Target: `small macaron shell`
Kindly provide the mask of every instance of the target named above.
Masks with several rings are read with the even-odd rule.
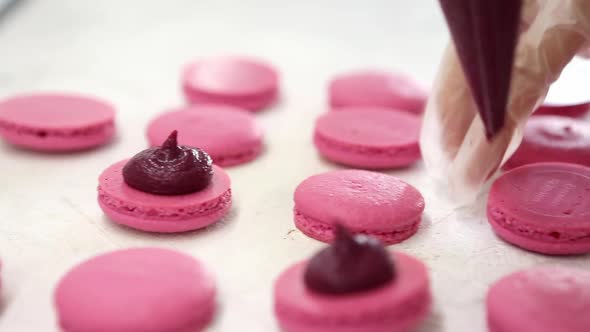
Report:
[[[537,163],[516,168],[504,174],[493,183],[488,199],[487,214],[490,224],[499,237],[510,243],[528,250],[541,253],[560,255],[590,253],[590,180],[590,168],[574,164],[560,163]]]
[[[221,167],[213,166],[214,174],[209,186],[202,190],[194,193],[183,195],[157,195],[140,191],[130,187],[125,183],[122,174],[122,170],[127,161],[125,160],[114,164],[105,170],[99,177],[98,201],[101,208],[111,221],[123,225],[140,230],[151,232],[171,233],[189,231],[202,228],[221,220],[230,211],[232,200],[229,177]]]
[[[183,73],[182,82],[183,90],[186,98],[191,104],[212,103],[218,103],[231,105],[253,111],[258,111],[269,106],[277,99],[279,87],[278,73],[272,66],[259,60],[242,57],[215,57],[198,60],[186,66]]]
[[[16,96],[0,101],[0,136],[13,145],[33,150],[49,152],[61,152],[83,150],[105,144],[111,140],[115,132],[115,110],[113,106],[97,98],[71,94],[31,94]]]
[[[148,127],[147,134],[150,146],[160,146],[172,131],[177,130],[179,144],[202,149],[210,155],[215,164],[226,167],[245,163],[254,159],[261,153],[263,146],[263,134],[261,128],[256,124],[254,116],[247,112],[231,106],[208,104],[210,105],[197,105],[174,111],[164,113],[152,120]]]
[[[417,326],[430,313],[431,298],[428,275],[424,264],[412,257],[401,253],[393,253],[392,257],[396,266],[397,275],[395,279],[382,287],[367,291],[343,295],[328,295],[316,293],[308,289],[305,285],[303,277],[307,262],[302,262],[292,266],[283,272],[275,282],[274,291],[274,306],[275,314],[282,329],[286,332],[377,332],[408,331]]]
[[[590,331],[590,281],[590,272],[586,270],[554,266],[544,266],[516,272],[501,279],[491,286],[487,295],[487,321],[490,332],[532,331],[537,332],[585,332]]]
[[[322,156],[331,161],[353,167],[369,169],[388,169],[408,166],[420,159],[419,137],[421,124],[419,117],[400,111],[396,112],[382,108],[360,107],[354,107],[335,112],[329,112],[321,116],[316,122],[314,137],[314,144]]]
[[[425,205],[423,197],[417,189],[403,181],[393,176],[374,172],[359,170],[337,170],[309,177],[296,188],[294,196],[295,205],[294,210],[294,217],[295,225],[305,234],[322,242],[331,242],[334,236],[334,224],[339,223],[355,234],[367,234],[377,238],[386,244],[398,243],[410,237],[417,231]]]
[[[528,122],[525,128],[523,140],[521,144],[510,159],[506,163],[504,168],[509,169],[523,165],[540,162],[566,162],[590,166],[590,123],[586,121],[557,116],[544,116],[542,117],[532,117]]]
[[[401,73],[394,73],[372,70],[366,70],[342,74],[334,78],[329,85],[329,99],[331,107],[336,110],[342,107],[356,106],[369,107],[382,107],[405,111],[418,114],[423,112],[427,98],[428,93],[426,88],[406,75]]]
[[[60,327],[66,332],[176,332],[202,331],[214,317],[216,289],[214,279],[201,263],[189,256],[173,250],[154,248],[134,248],[115,251],[92,258],[71,269],[58,283],[54,296]]]

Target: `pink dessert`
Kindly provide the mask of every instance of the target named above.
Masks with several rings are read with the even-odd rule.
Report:
[[[325,242],[331,242],[334,236],[334,225],[338,222],[355,234],[365,234],[373,236],[386,244],[393,244],[398,243],[408,238],[417,232],[425,205],[423,197],[417,189],[396,177],[380,173],[360,170],[337,170],[309,177],[298,186],[294,194],[294,221],[297,228],[310,237]]]
[[[572,163],[590,166],[590,123],[585,121],[558,116],[545,116],[541,117],[534,117],[529,120],[525,128],[523,140],[521,144],[510,159],[505,164],[504,168],[509,169],[527,164],[542,162],[563,162]]]
[[[499,237],[510,243],[531,251],[547,254],[564,255],[590,253],[590,201],[587,197],[590,193],[590,168],[579,165],[563,163],[538,163],[520,167],[507,172],[495,181],[490,191],[487,209],[488,219],[492,227]]]
[[[155,248],[136,248],[115,251],[94,257],[74,267],[62,278],[56,288],[54,297],[60,326],[64,332],[190,332],[202,331],[212,320],[215,312],[216,289],[214,279],[200,262],[189,256],[172,250]]]
[[[514,273],[503,278],[490,287],[487,297],[487,319],[490,332],[530,331],[539,332],[586,332],[590,330],[590,272],[586,270],[554,266],[546,266],[544,267],[537,267]]]
[[[420,159],[421,155],[418,141],[421,124],[420,118],[412,114],[373,107],[349,107],[336,112],[329,112],[321,116],[316,122],[314,137],[314,144],[322,156],[331,161],[353,167],[369,169],[388,169],[408,166]]]
[[[335,295],[320,294],[307,288],[304,282],[304,275],[308,262],[302,262],[290,267],[281,274],[275,283],[274,291],[275,313],[284,332],[290,332],[403,332],[412,330],[427,316],[430,310],[431,298],[427,270],[421,262],[410,256],[400,253],[392,253],[391,256],[396,267],[396,278],[382,286],[374,289],[349,294]]]
[[[210,184],[203,190],[183,195],[157,195],[135,189],[127,185],[123,179],[122,170],[128,161],[124,160],[114,164],[106,169],[99,177],[98,196],[98,203],[110,220],[129,227],[145,231],[167,233],[189,231],[205,227],[219,220],[228,213],[231,207],[231,200],[230,178],[221,167],[213,166],[213,177]]]
[[[427,89],[406,75],[399,73],[394,73],[372,70],[365,70],[343,74],[336,77],[329,83],[329,104],[336,110],[342,107],[379,107],[390,108],[396,110],[403,110],[412,113],[420,114],[423,112],[427,98]]]
[[[271,66],[256,59],[240,57],[216,57],[198,60],[186,66],[183,73],[182,85],[186,100],[193,104],[212,103],[231,105],[253,111],[259,111],[271,105],[277,99],[279,88],[278,72]]]
[[[113,106],[101,100],[92,97],[70,94],[32,94],[16,96],[0,101],[0,136],[13,145],[33,150],[48,152],[62,152],[82,150],[96,147],[107,143],[113,138],[115,131],[115,110]]]
[[[185,145],[202,149],[208,152],[215,164],[224,167],[242,164],[254,160],[263,151],[263,134],[261,129],[256,123],[252,114],[231,106],[215,105],[210,104],[193,106],[178,110],[167,112],[162,114],[150,122],[147,131],[148,140],[151,146],[156,146],[162,143],[173,129],[179,132],[179,143]]]
[[[586,102],[581,104],[569,105],[556,105],[548,103],[545,103],[538,108],[534,113],[534,115],[551,115],[564,116],[574,118],[583,118],[587,114],[590,107],[590,103]]]

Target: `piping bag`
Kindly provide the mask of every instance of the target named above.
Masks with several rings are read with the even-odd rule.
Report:
[[[522,138],[522,129],[531,113],[542,103],[551,83],[557,80],[562,70],[578,51],[583,50],[590,35],[590,0],[439,0],[452,37],[452,43],[446,49],[433,90],[426,107],[420,141],[422,153],[427,169],[442,186],[449,191],[450,197],[459,205],[465,205],[474,201],[483,187],[518,146]]]

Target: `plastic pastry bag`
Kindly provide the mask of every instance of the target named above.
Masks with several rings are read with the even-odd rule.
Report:
[[[522,9],[519,30],[520,34],[516,47],[510,87],[503,126],[487,139],[485,126],[478,113],[478,108],[466,79],[454,45],[450,44],[445,52],[434,87],[426,108],[421,136],[421,149],[426,166],[431,174],[448,190],[452,198],[459,204],[467,204],[474,200],[484,184],[489,180],[520,143],[522,136],[522,129],[531,113],[543,100],[551,83],[557,79],[562,70],[574,56],[585,48],[590,32],[590,0],[524,0]]]

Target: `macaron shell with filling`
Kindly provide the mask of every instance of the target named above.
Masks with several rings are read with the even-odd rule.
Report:
[[[0,136],[13,145],[38,151],[59,152],[83,150],[105,144],[113,138],[115,131],[115,108],[106,102],[96,98],[73,94],[56,94],[44,93],[42,94],[19,95],[0,101]]]
[[[296,225],[300,226],[297,220],[306,219],[322,232],[309,232],[305,234],[322,241],[329,242],[333,237],[333,225],[338,222],[352,232],[373,235],[390,244],[387,237],[380,236],[380,234],[402,232],[410,236],[417,230],[425,205],[423,197],[417,189],[395,177],[381,173],[359,170],[338,170],[312,176],[302,182],[296,189],[294,195],[295,206],[294,211]],[[310,229],[300,228],[304,232],[315,229],[313,225]],[[414,230],[407,234],[406,229]]]
[[[188,231],[202,228],[218,221],[229,212],[232,203],[230,178],[224,170],[217,166],[213,166],[214,174],[210,185],[201,191],[184,195],[156,195],[140,191],[130,187],[125,183],[122,174],[122,170],[127,160],[113,164],[99,176],[98,201],[105,214],[114,222],[137,229],[152,232],[162,232],[167,233]]]
[[[254,116],[243,110],[231,106],[211,105],[197,105],[170,112],[163,113],[150,122],[147,131],[150,146],[159,146],[173,130],[178,130],[178,140],[179,144],[202,149],[210,155],[214,163],[223,167],[236,165],[248,162],[254,159],[263,151],[263,135],[262,130],[256,123]]]
[[[337,76],[330,82],[328,89],[330,106],[336,111],[343,107],[380,107],[391,108],[397,110],[403,110],[411,113],[420,114],[423,112],[428,95],[427,89],[406,75],[401,73],[392,73],[375,70],[363,70],[347,73]]]
[[[331,161],[349,166],[368,169],[388,169],[408,166],[420,159],[419,135],[421,125],[420,120],[417,116],[403,112],[373,107],[350,107],[336,112],[329,112],[321,116],[316,122],[314,134],[314,143],[321,155]]]
[[[519,167],[504,174],[494,182],[491,188],[488,200],[487,213],[488,219],[494,231],[506,241],[525,249],[547,254],[578,254],[590,252],[590,201],[587,197],[590,193],[590,168],[579,165],[560,163],[539,163]]]
[[[66,332],[178,332],[201,331],[212,320],[215,310],[216,285],[213,278],[201,263],[189,256],[169,249],[149,248],[134,248],[115,251],[94,257],[74,267],[58,283],[54,296],[60,327]]]
[[[554,266],[542,266],[516,272],[501,279],[492,285],[488,292],[486,301],[487,309],[487,319],[490,332],[528,331],[543,332],[583,332],[590,331],[590,277],[590,272],[585,270]]]
[[[306,288],[303,276],[306,266],[306,261],[296,264],[287,269],[278,277],[274,287],[274,310],[281,327],[287,332],[377,332],[408,331],[417,326],[430,313],[431,299],[427,270],[421,262],[410,256],[400,253],[392,253],[392,257],[396,265],[397,276],[394,280],[386,285],[372,290],[337,296],[314,293]]]

